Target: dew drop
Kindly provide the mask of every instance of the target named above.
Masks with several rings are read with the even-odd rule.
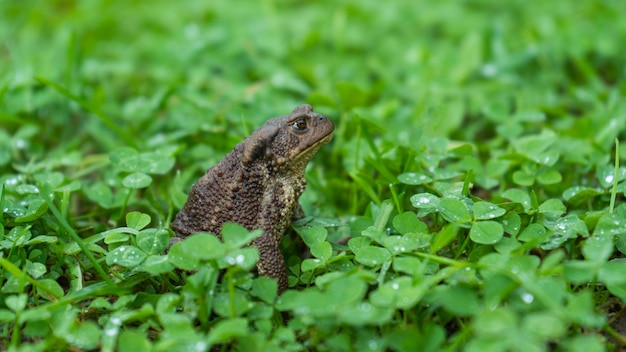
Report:
[[[488,64],[484,64],[481,68],[481,73],[486,77],[492,77],[496,75],[497,75],[498,71],[496,66],[495,65],[491,63],[486,63]]]
[[[195,351],[205,351],[208,349],[208,345],[203,341],[199,341],[195,343],[194,348]]]
[[[310,309],[308,307],[302,306],[297,308],[297,313],[300,315],[306,315],[310,314]]]
[[[404,247],[398,246],[394,246],[393,249],[394,252],[402,252],[404,251]]]
[[[534,296],[532,294],[528,293],[523,293],[521,296],[522,301],[528,304],[532,303],[534,300]]]
[[[366,312],[372,311],[371,310],[371,305],[367,303],[362,303],[360,306],[361,311]]]
[[[369,346],[370,350],[374,350],[378,349],[378,341],[376,340],[370,340],[368,343],[368,348]]]
[[[116,326],[115,328],[113,328],[105,329],[105,335],[109,336],[113,336],[117,335],[118,329]]]
[[[12,186],[18,184],[18,178],[14,177],[12,178],[8,178],[10,179],[5,180],[5,184],[8,186]]]
[[[184,27],[184,33],[186,37],[192,39],[192,38],[196,38],[199,34],[200,31],[198,25],[194,23],[190,23]]]

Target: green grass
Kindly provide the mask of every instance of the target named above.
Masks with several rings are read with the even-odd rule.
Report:
[[[626,4],[621,1],[390,1],[243,1],[236,5],[228,1],[4,1],[0,1],[0,172],[0,349],[14,351],[80,350],[127,351],[205,351],[209,349],[255,351],[592,351],[617,350],[626,343],[626,176],[624,139],[626,128]],[[233,224],[224,230],[225,244],[209,235],[195,235],[165,255],[172,217],[183,206],[188,188],[213,164],[268,118],[286,114],[303,102],[335,121],[334,141],[320,150],[306,174],[310,185],[300,201],[309,218],[294,225],[298,235],[283,240],[292,288],[278,298],[275,281],[250,274],[259,253],[245,245],[256,235]]]

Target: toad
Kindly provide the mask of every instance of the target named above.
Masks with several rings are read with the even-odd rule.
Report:
[[[279,248],[279,244],[295,213],[300,213],[298,200],[307,185],[304,176],[305,168],[321,146],[329,142],[333,136],[334,124],[325,116],[315,113],[310,105],[299,105],[287,116],[273,118],[268,121],[239,144],[217,164],[211,167],[190,190],[188,200],[173,222],[171,228],[177,234],[172,243],[196,232],[208,232],[220,236],[222,224],[229,222],[238,223],[249,230],[260,229],[264,232],[251,243],[260,253],[257,269],[259,274],[276,279],[280,293],[288,287],[287,269]]]

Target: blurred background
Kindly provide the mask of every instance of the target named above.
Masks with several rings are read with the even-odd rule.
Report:
[[[167,146],[188,148],[176,157],[180,165],[186,166],[181,184],[188,184],[254,129],[273,116],[288,114],[296,105],[307,102],[334,120],[337,127],[334,146],[320,151],[336,169],[345,169],[353,179],[369,153],[390,154],[398,145],[420,153],[423,138],[448,138],[459,141],[481,141],[478,157],[488,160],[515,138],[547,128],[571,139],[560,149],[585,163],[594,151],[569,148],[577,140],[592,140],[604,153],[623,132],[626,122],[626,20],[625,1],[505,1],[483,0],[459,1],[299,1],[277,0],[247,1],[112,1],[26,0],[0,2],[0,170],[10,171],[10,163],[22,163],[56,153],[60,159],[105,153],[124,145],[146,150]]]
[[[466,123],[483,116],[495,120],[511,113],[542,110],[549,118],[582,110],[606,84],[619,84],[618,91],[624,94],[624,54],[626,39],[626,21],[621,20],[626,8],[622,1],[584,1],[568,2],[476,0],[470,1],[395,1],[385,4],[375,1],[240,1],[183,1],[33,1],[1,2],[0,41],[0,82],[3,88],[3,121],[12,116],[47,118],[52,123],[68,120],[56,114],[54,94],[41,94],[42,86],[34,77],[49,79],[101,108],[121,123],[138,124],[143,120],[161,117],[156,111],[167,115],[162,123],[173,129],[184,122],[186,128],[202,129],[215,120],[245,117],[261,121],[278,113],[286,113],[299,103],[308,102],[326,112],[356,111],[394,131],[406,131],[402,123],[419,117],[432,133],[474,139],[478,128]],[[559,81],[558,90],[545,92],[538,87],[552,84]],[[570,104],[563,107],[559,95],[569,95]],[[578,86],[593,88],[580,93]]]

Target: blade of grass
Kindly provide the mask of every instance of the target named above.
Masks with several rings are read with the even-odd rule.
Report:
[[[390,183],[389,185],[389,189],[394,203],[396,207],[397,212],[400,214],[404,212],[404,209],[400,199],[400,195],[398,193],[396,189],[397,188],[395,184],[394,183]]]
[[[613,185],[611,193],[610,203],[609,208],[609,212],[612,213],[614,209],[617,191],[618,182],[619,168],[619,141],[616,137],[615,142],[615,153],[614,170]]]
[[[390,215],[393,210],[393,206],[392,201],[386,200],[382,202],[377,218],[376,216],[374,227],[379,231],[384,231],[389,220]]]
[[[385,167],[385,164],[382,159],[382,155],[379,149],[373,139],[372,136],[363,119],[359,118],[360,129],[364,132],[362,135],[364,139],[372,151],[374,155],[374,162],[370,162],[368,163],[384,176],[388,180],[393,181],[397,180],[395,176],[389,169]],[[366,158],[366,162],[368,161]]]
[[[376,192],[371,185],[371,183],[367,182],[364,178],[360,176],[356,173],[351,172],[349,174],[356,184],[358,184],[361,188],[360,192],[365,192],[370,198],[373,201],[377,204],[381,204],[381,201]]]
[[[470,187],[474,177],[474,174],[473,169],[469,169],[466,173],[463,185],[462,193],[465,197],[470,195]]]
[[[44,197],[43,197],[47,204],[49,209],[62,226],[70,235],[74,241],[78,244],[82,251],[87,257],[103,280],[109,284],[115,286],[115,283],[109,277],[104,270],[97,261],[90,250],[87,247],[82,239],[78,235],[76,232],[63,217],[60,212],[56,207],[48,195],[52,195],[53,193],[47,185],[41,185],[44,193]]]
[[[0,209],[4,209],[4,201],[5,197],[4,188],[4,184],[0,184]],[[1,226],[2,224],[3,228],[2,232],[0,232],[0,235],[4,236],[4,217],[3,218],[4,211],[3,211],[1,212],[0,213],[0,224]]]

